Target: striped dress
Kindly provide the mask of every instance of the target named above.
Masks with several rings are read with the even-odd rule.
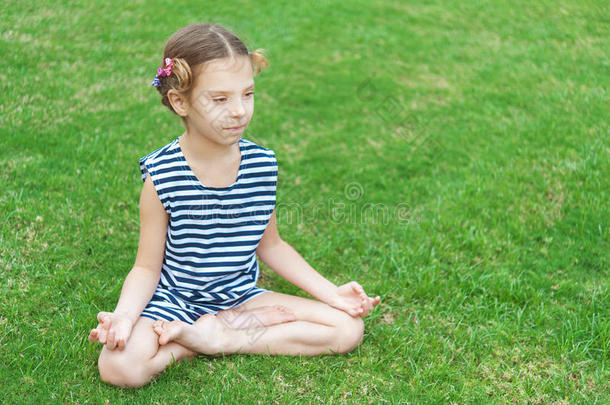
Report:
[[[169,216],[165,251],[159,283],[151,299],[141,315],[153,319],[180,320],[191,324],[206,313],[214,314],[221,310],[233,308],[258,295],[269,291],[255,286],[260,274],[255,252],[273,211],[276,199],[277,163],[274,152],[242,138],[239,142],[241,161],[237,178],[233,184],[227,187],[217,188],[204,186],[188,165],[177,138],[165,146],[139,159],[143,182],[149,174],[161,202]]]

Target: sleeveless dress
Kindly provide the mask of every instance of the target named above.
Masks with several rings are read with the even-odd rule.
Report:
[[[149,174],[161,202],[169,216],[165,251],[159,284],[141,315],[153,319],[180,320],[191,324],[204,314],[215,314],[219,311],[235,307],[268,290],[255,286],[260,274],[255,252],[275,206],[277,177],[277,162],[274,152],[243,138],[239,140],[241,160],[237,178],[231,186],[219,188],[207,187],[199,181],[187,163],[177,138],[166,145],[139,159],[143,182]]]

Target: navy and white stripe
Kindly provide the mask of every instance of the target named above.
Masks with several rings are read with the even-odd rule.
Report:
[[[155,319],[180,320],[191,323],[205,313],[215,313],[220,310],[232,308],[261,293],[268,291],[255,286],[260,274],[255,252],[275,206],[277,177],[277,163],[274,152],[245,139],[239,141],[241,161],[236,181],[228,187],[217,188],[202,185],[187,163],[177,137],[174,141],[139,159],[143,182],[150,176],[162,204],[169,216],[165,253],[159,284],[150,302],[141,315]]]

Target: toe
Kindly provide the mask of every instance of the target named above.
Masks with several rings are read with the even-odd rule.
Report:
[[[180,333],[181,327],[181,321],[171,321],[173,322],[162,321],[162,325],[159,329],[159,344],[164,345],[175,339]]]
[[[157,320],[153,325],[153,329],[155,333],[160,334],[163,332],[163,321],[159,320]]]

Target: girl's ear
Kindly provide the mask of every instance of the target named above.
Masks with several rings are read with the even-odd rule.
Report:
[[[185,97],[173,89],[170,89],[167,94],[168,99],[174,110],[178,115],[182,117],[186,117],[188,110],[188,102]]]

